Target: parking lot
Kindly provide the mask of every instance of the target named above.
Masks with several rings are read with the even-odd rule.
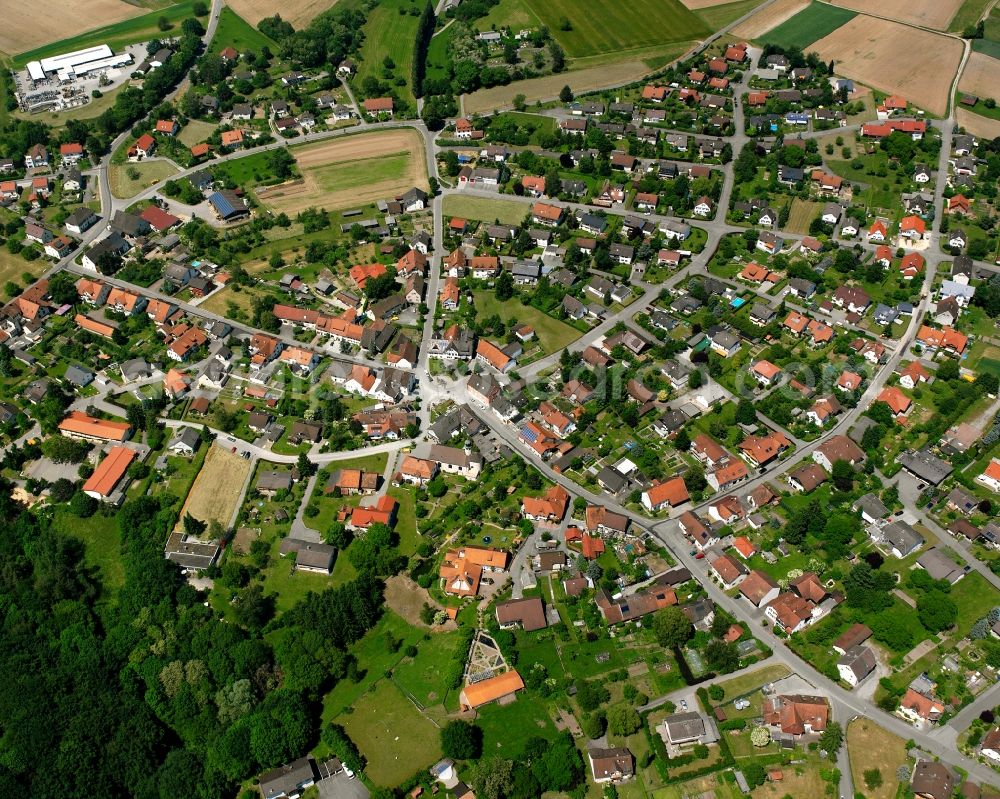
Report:
[[[368,799],[369,792],[360,779],[350,779],[342,772],[317,783],[321,799]]]

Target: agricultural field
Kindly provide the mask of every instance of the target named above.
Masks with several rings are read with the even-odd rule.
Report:
[[[310,21],[333,5],[329,0],[286,0],[279,5],[274,4],[273,0],[227,0],[227,5],[237,14],[255,28],[260,20],[278,13],[297,30],[305,27]]]
[[[118,198],[131,198],[146,188],[175,174],[179,170],[172,162],[162,159],[134,163],[114,164],[109,165],[109,181],[112,194]],[[139,177],[131,177],[137,173]]]
[[[227,47],[232,47],[241,53],[249,51],[258,52],[265,47],[269,48],[272,52],[277,52],[278,47],[277,43],[250,25],[234,11],[224,6],[220,15],[218,25],[211,44],[211,51],[216,53]]]
[[[179,521],[188,513],[202,521],[218,521],[224,528],[228,526],[237,508],[242,491],[251,467],[251,461],[244,459],[220,445],[213,445],[206,457],[202,468],[195,480],[179,515]]]
[[[959,92],[976,94],[981,100],[988,97],[996,99],[1000,98],[1000,60],[979,52],[972,52],[969,56],[958,84]]]
[[[393,72],[406,80],[408,85],[395,88],[399,96],[413,103],[412,88],[409,84],[411,78],[413,57],[418,18],[408,13],[400,13],[400,9],[407,11],[412,8],[422,9],[423,5],[414,0],[383,0],[369,12],[364,27],[365,38],[361,50],[358,71],[351,85],[361,86],[366,77],[373,77],[381,81],[385,79],[383,75],[384,60],[389,57],[395,64]]]
[[[940,116],[947,114],[950,86],[961,60],[962,44],[957,40],[890,21],[866,16],[858,16],[815,43],[812,47],[823,61],[835,60],[835,71],[886,93],[899,94],[931,113]],[[930,52],[935,53],[935,58],[929,60],[924,55]]]
[[[561,321],[547,315],[535,308],[524,305],[516,298],[502,302],[497,300],[493,292],[475,292],[475,305],[480,318],[497,314],[502,318],[530,325],[534,328],[542,349],[545,354],[561,351],[580,336],[580,331]]]
[[[993,119],[975,113],[964,108],[956,108],[956,119],[958,124],[977,137],[991,139],[1000,136],[1000,120]]]
[[[584,57],[607,53],[626,54],[630,51],[674,41],[688,41],[706,36],[711,32],[703,21],[677,0],[638,0],[625,4],[612,0],[595,0],[588,5],[586,14],[580,14],[577,0],[527,0],[527,4],[541,23],[546,25],[565,50],[568,57]],[[571,20],[571,31],[563,30],[563,20]]]
[[[54,0],[41,0],[42,6],[16,5],[6,10],[15,16],[16,22],[7,25],[4,33],[0,33],[0,51],[19,54],[13,59],[14,68],[22,68],[29,61],[99,44],[106,43],[114,49],[164,35],[157,25],[162,16],[177,28],[184,19],[192,16],[191,0],[173,4],[153,1],[143,5],[126,3],[119,0],[84,0],[71,4]],[[69,38],[60,38],[69,30],[82,30],[87,31]],[[26,47],[36,48],[25,52]]]
[[[741,37],[749,39],[756,39],[791,18],[809,5],[809,0],[776,0],[733,29],[732,33],[734,37]]]
[[[846,738],[853,779],[856,786],[864,785],[863,775],[865,771],[878,768],[882,774],[883,784],[875,790],[866,789],[869,799],[892,799],[896,796],[899,785],[896,776],[896,769],[907,761],[905,741],[883,729],[873,722],[862,718],[848,724]]]
[[[831,34],[856,16],[856,12],[834,6],[813,2],[807,7],[768,32],[763,38],[766,43],[778,45],[787,48],[798,48],[804,50],[815,42]]]
[[[878,4],[878,17],[914,25],[942,30],[946,30],[963,0],[945,0],[941,3],[937,0],[884,0]],[[833,0],[834,5],[844,8],[871,13],[872,5],[864,0]]]
[[[271,208],[293,215],[309,207],[323,207],[329,209],[353,207],[377,200],[395,196],[414,186],[427,188],[427,176],[422,144],[418,134],[408,129],[339,138],[292,150],[302,178],[257,191],[259,199]]]
[[[497,220],[503,224],[517,225],[521,223],[530,207],[525,203],[512,200],[492,199],[477,197],[467,197],[452,194],[443,198],[443,214],[446,219],[455,216],[470,220],[480,221],[492,224]]]
[[[467,115],[480,114],[512,107],[514,96],[523,93],[528,103],[556,100],[563,86],[567,85],[576,93],[618,86],[639,80],[653,69],[643,58],[648,57],[661,65],[684,53],[688,48],[690,42],[680,42],[672,46],[670,54],[663,47],[650,48],[643,53],[629,53],[630,60],[608,63],[602,66],[593,66],[553,75],[514,82],[506,86],[498,86],[479,90],[464,96],[464,110]]]
[[[696,10],[697,15],[706,23],[711,30],[717,30],[750,13],[761,4],[761,0],[738,0],[734,2],[714,3],[710,5],[704,5]],[[689,2],[685,4],[695,11],[695,2]]]

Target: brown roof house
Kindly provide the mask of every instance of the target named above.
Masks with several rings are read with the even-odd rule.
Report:
[[[524,631],[529,632],[545,628],[547,624],[544,605],[538,596],[524,599],[512,600],[498,604],[495,609],[497,621],[501,628],[506,629],[520,626]]]
[[[623,747],[603,749],[592,749],[588,751],[593,777],[596,783],[615,782],[621,782],[634,778],[634,759],[630,749]]]
[[[777,695],[766,699],[763,706],[764,723],[772,729],[772,736],[797,738],[822,733],[826,728],[829,715],[829,707],[824,697],[805,695]]]
[[[752,570],[740,584],[740,593],[757,608],[762,607],[777,597],[779,592],[779,586],[770,576],[757,570]]]

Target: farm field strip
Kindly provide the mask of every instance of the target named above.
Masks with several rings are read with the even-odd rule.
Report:
[[[397,87],[398,96],[413,102],[412,88],[409,84],[411,77],[416,33],[418,25],[418,17],[399,12],[412,6],[404,0],[383,0],[368,13],[367,20],[363,27],[365,36],[361,49],[361,57],[357,74],[352,82],[354,86],[362,86],[366,78],[371,77],[383,81],[383,62],[389,57],[395,64],[395,73],[405,78],[407,82],[406,86]]]
[[[798,48],[804,50],[815,42],[831,34],[855,17],[856,12],[851,10],[812,1],[810,5],[771,30],[763,37],[768,44],[776,44],[786,48]]]
[[[560,43],[569,57],[579,57],[645,46],[659,45],[665,42],[696,39],[708,35],[711,31],[702,20],[677,0],[634,0],[628,4],[613,0],[592,0],[585,14],[580,14],[577,0],[528,0],[527,5]],[[571,20],[571,31],[561,30],[563,18]]]
[[[881,0],[877,9],[879,17],[918,26],[934,28],[940,30],[946,30],[963,0]],[[831,0],[834,6],[870,13],[874,10],[871,3],[864,0]]]
[[[348,137],[292,149],[302,178],[257,191],[261,201],[274,208],[292,214],[312,206],[332,209],[356,206],[395,195],[415,186],[425,188],[427,184],[426,166],[423,155],[423,147],[418,134],[409,130],[395,130]]]
[[[237,14],[255,28],[262,18],[273,16],[277,12],[297,30],[306,27],[310,21],[333,5],[329,0],[285,0],[280,4],[280,8],[271,0],[227,0],[227,5]]]
[[[741,37],[751,39],[756,39],[784,22],[798,13],[809,5],[809,0],[775,0],[777,1],[759,11],[732,30],[733,37]]]
[[[979,52],[971,52],[968,58],[958,85],[960,91],[974,94],[982,98],[989,97],[996,99],[1000,92],[1000,60]]]

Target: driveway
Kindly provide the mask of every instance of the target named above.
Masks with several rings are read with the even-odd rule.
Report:
[[[349,779],[345,774],[341,773],[317,782],[321,799],[368,799],[370,793],[360,779]]]

